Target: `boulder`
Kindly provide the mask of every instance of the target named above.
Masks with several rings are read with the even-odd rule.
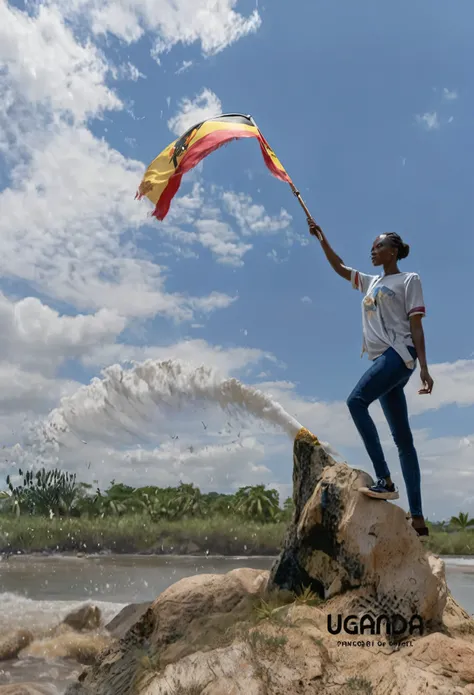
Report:
[[[242,569],[222,575],[199,575],[186,578],[165,590],[150,606],[129,607],[110,628],[120,638],[100,655],[97,664],[80,675],[79,682],[70,687],[66,695],[236,695],[243,692],[247,695],[351,695],[355,693],[380,695],[474,695],[474,634],[472,619],[447,592],[443,561],[426,551],[399,506],[367,499],[356,490],[371,481],[370,476],[334,459],[307,430],[302,430],[295,439],[293,472],[295,511],[280,555],[270,572]],[[353,633],[333,630],[339,616],[350,619]],[[413,634],[405,634],[414,613],[422,619]],[[373,621],[385,615],[381,630]],[[400,631],[400,621],[408,623]]]
[[[20,629],[7,634],[6,636],[0,638],[0,662],[15,659],[21,651],[33,641],[34,637],[33,633],[28,630]]]
[[[87,604],[71,612],[67,615],[63,621],[63,623],[78,632],[95,630],[99,628],[102,618],[100,609],[96,606]]]
[[[151,606],[151,602],[144,602],[146,603],[131,604],[123,608],[105,627],[105,628],[114,638],[121,639],[128,631],[143,615]]]
[[[211,642],[221,640],[225,631],[238,617],[248,611],[253,599],[263,595],[268,578],[268,572],[250,569],[236,569],[226,574],[214,575],[196,575],[181,580],[164,591],[117,644],[112,646],[102,654],[98,665],[82,675],[82,689],[70,688],[68,693],[81,693],[89,695],[127,695],[135,682],[153,667],[154,655],[158,655],[161,664],[178,660],[201,649],[203,641]]]
[[[425,550],[416,533],[408,522],[404,511],[397,505],[368,498],[357,491],[359,487],[374,483],[367,473],[353,469],[344,463],[336,463],[323,449],[316,438],[304,429],[296,438],[294,448],[294,492],[295,512],[284,543],[283,551],[271,570],[269,586],[297,592],[307,587],[324,599],[358,588],[363,590],[349,610],[359,616],[368,614],[375,618],[387,616],[403,638],[413,616],[418,615],[422,618],[424,631],[436,629],[441,625],[447,598],[447,590],[443,562]]]

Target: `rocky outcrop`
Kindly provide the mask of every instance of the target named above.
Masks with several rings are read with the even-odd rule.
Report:
[[[447,592],[443,561],[427,552],[397,505],[365,499],[356,489],[372,480],[367,474],[335,461],[305,429],[295,439],[293,472],[295,511],[281,554],[270,572],[242,569],[223,575],[199,575],[184,579],[167,589],[144,613],[143,606],[131,608],[114,624],[120,639],[103,652],[95,666],[85,671],[66,695],[235,695],[310,695],[363,693],[369,695],[474,695],[474,622]],[[126,629],[136,615],[136,624]]]
[[[315,437],[305,430],[296,438],[294,450],[294,492],[295,512],[284,543],[283,551],[271,570],[270,586],[297,592],[303,587],[308,587],[324,599],[361,587],[356,604],[348,608],[351,613],[372,615],[376,618],[383,615],[397,621],[400,637],[406,633],[400,628],[416,614],[422,618],[425,632],[435,629],[441,625],[447,594],[443,563],[436,557],[426,552],[417,535],[407,521],[405,512],[397,505],[368,498],[357,491],[359,487],[374,483],[367,473],[350,468],[347,464],[337,463],[326,454]]]
[[[20,630],[13,631],[0,638],[0,662],[15,659],[21,651],[25,648],[33,641],[34,637],[33,632],[22,629]]]
[[[101,611],[97,606],[86,604],[68,614],[63,621],[63,623],[78,632],[97,630],[100,627],[102,618]]]
[[[151,606],[151,602],[144,602],[146,603],[132,604],[124,607],[105,627],[105,628],[111,636],[117,639],[121,639],[135,623],[136,624],[143,615]]]
[[[258,587],[237,610],[230,608],[236,599],[215,604],[207,592],[219,587],[219,577],[212,583],[207,577],[202,584],[189,584],[187,579],[181,581],[179,589],[161,602],[156,601],[145,623],[143,618],[120,643],[103,654],[101,664],[82,675],[82,682],[71,687],[67,695],[197,695],[289,695],[363,694],[381,695],[474,695],[474,622],[467,617],[464,622],[464,638],[450,636],[443,623],[442,631],[400,642],[368,634],[351,636],[332,635],[328,630],[328,614],[339,612],[347,614],[361,590],[353,590],[315,606],[313,597],[291,597],[286,592],[262,593],[268,578],[268,572],[260,572],[254,586]],[[192,618],[180,629],[181,601],[184,597],[184,605],[194,605]],[[462,611],[450,596],[447,609],[448,616]],[[232,587],[235,579],[221,574],[223,586]]]
[[[253,599],[263,596],[269,572],[247,569],[237,569],[222,575],[198,575],[183,579],[165,590],[118,643],[113,645],[102,654],[100,663],[83,676],[81,689],[70,689],[70,693],[79,692],[97,695],[125,695],[132,692],[134,685],[146,675],[147,671],[153,670],[156,658],[161,665],[174,662],[201,649],[205,632],[208,647],[212,648],[223,639],[227,629],[232,626],[239,616],[248,614]]]

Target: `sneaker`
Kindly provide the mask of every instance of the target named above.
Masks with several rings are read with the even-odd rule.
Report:
[[[377,483],[369,487],[365,487],[359,488],[359,492],[360,492],[370,497],[375,499],[388,500],[394,500],[399,498],[399,494],[394,484],[389,487],[384,479],[379,479]]]

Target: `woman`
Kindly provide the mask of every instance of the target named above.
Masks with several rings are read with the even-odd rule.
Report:
[[[392,481],[375,425],[368,411],[370,404],[379,399],[399,453],[400,462],[406,487],[413,527],[421,537],[428,535],[422,509],[420,467],[409,422],[404,389],[416,367],[416,359],[420,361],[420,374],[423,387],[418,394],[431,394],[434,382],[428,371],[422,322],[425,312],[420,276],[414,273],[400,272],[397,262],[409,256],[409,246],[395,233],[380,234],[372,245],[371,255],[373,266],[383,266],[383,275],[368,275],[347,267],[331,247],[320,227],[308,219],[310,233],[318,238],[331,267],[365,296],[362,302],[363,350],[374,363],[357,384],[346,402],[372,463],[378,480],[375,485],[359,489],[363,494],[376,499],[391,500],[398,499],[399,495]]]

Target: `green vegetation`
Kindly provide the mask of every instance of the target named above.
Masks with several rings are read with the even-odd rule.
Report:
[[[360,677],[349,678],[346,684],[347,688],[350,693],[356,693],[360,695],[373,695],[373,687],[371,683],[367,679]]]
[[[19,479],[15,483],[8,476],[6,490],[0,493],[0,552],[6,553],[50,551],[91,553],[101,551],[128,553],[197,553],[243,555],[278,553],[294,509],[292,499],[288,498],[281,509],[278,492],[262,485],[242,487],[235,494],[203,493],[192,484],[182,484],[174,488],[145,487],[135,488],[113,481],[106,490],[76,481],[76,476],[59,470],[47,471],[42,469],[34,473],[19,471]],[[462,512],[448,522],[428,523],[430,529],[428,548],[441,555],[459,555],[474,554],[474,519]]]

